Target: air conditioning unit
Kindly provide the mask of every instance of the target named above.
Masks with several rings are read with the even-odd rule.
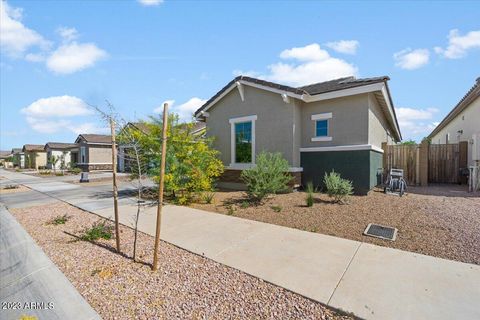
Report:
[[[472,160],[476,161],[480,161],[480,132],[478,133],[474,133],[472,136],[471,142],[472,146]]]

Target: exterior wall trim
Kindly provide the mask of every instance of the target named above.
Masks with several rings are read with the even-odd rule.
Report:
[[[365,144],[361,145],[348,145],[340,146],[318,147],[314,147],[300,148],[300,152],[315,152],[334,151],[346,151],[367,150],[372,150],[380,153],[384,153],[383,149],[379,147],[372,145],[368,144]]]
[[[90,163],[92,162],[84,163],[79,162],[76,164],[81,165],[109,165],[113,164],[111,162],[109,163]]]

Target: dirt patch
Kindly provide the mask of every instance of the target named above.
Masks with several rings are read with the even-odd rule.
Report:
[[[11,210],[18,220],[103,319],[227,319],[352,319],[351,317],[339,315],[320,304],[236,270],[162,242],[160,246],[160,269],[153,273],[148,265],[152,260],[153,237],[141,233],[138,242],[138,251],[140,259],[146,263],[135,263],[130,259],[133,240],[133,231],[126,227],[121,227],[121,244],[125,257],[114,252],[115,240],[102,240],[95,243],[76,241],[74,235],[80,234],[83,228],[90,226],[100,218],[63,203]],[[47,223],[54,217],[67,214],[71,217],[65,224],[55,226]]]
[[[213,204],[193,204],[192,207],[218,213],[290,227],[394,248],[470,263],[480,264],[480,197],[465,197],[469,193],[461,194],[454,192],[448,196],[428,195],[410,193],[403,197],[387,195],[375,189],[366,196],[351,196],[348,205],[333,204],[326,194],[316,193],[314,207],[307,207],[305,200],[306,196],[304,192],[276,195],[262,205],[255,206],[248,203],[244,192],[217,192]],[[373,223],[398,228],[398,234],[395,242],[364,236],[363,232],[369,223]],[[417,190],[411,190],[420,193],[421,189]]]

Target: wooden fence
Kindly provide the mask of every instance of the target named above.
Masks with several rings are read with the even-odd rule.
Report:
[[[392,168],[404,169],[404,177],[409,185],[433,183],[456,183],[465,182],[459,174],[461,168],[467,167],[467,150],[468,146],[467,142],[461,142],[458,144],[431,144],[423,143],[419,145],[383,145],[384,155],[383,161],[384,175]]]

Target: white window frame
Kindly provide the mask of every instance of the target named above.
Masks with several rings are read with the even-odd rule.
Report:
[[[228,119],[231,126],[231,160],[230,167],[236,167],[242,169],[246,169],[252,167],[255,163],[255,127],[255,123],[257,119],[257,115],[246,116]],[[235,149],[236,146],[235,141],[235,123],[241,123],[244,122],[252,122],[252,143],[251,141],[252,147],[252,163],[235,163],[236,156]]]
[[[311,115],[311,120],[314,121],[314,131],[313,136],[311,139],[312,142],[331,141],[332,141],[332,138],[330,134],[330,120],[333,116],[331,111],[326,113],[314,114]],[[316,136],[316,131],[317,121],[319,121],[320,120],[327,120],[327,136]]]

